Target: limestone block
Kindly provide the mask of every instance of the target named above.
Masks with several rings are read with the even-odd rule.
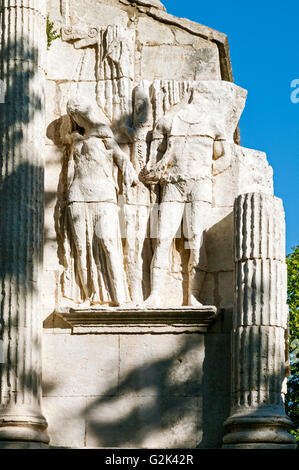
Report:
[[[214,202],[217,207],[226,206],[233,206],[235,198],[240,194],[251,192],[262,192],[271,195],[273,194],[273,171],[267,161],[266,154],[258,151],[244,148],[237,145],[231,145],[231,163],[214,177],[214,181],[213,192]]]
[[[42,307],[42,321],[44,320],[54,311],[57,300],[57,273],[53,270],[49,270],[45,267],[43,271],[42,284],[42,293],[41,297]]]
[[[205,277],[201,293],[200,295],[201,301],[204,305],[216,305],[215,286],[215,273],[211,273],[207,272]]]
[[[45,112],[46,128],[48,128],[49,124],[60,117],[60,110],[58,106],[57,99],[57,86],[55,81],[49,80],[45,80],[45,86],[44,84],[46,98],[45,103]],[[46,144],[53,144],[53,141],[49,137],[47,131],[46,140]]]
[[[49,19],[55,23],[54,26],[56,28],[63,24],[64,20],[63,13],[63,8],[61,8],[61,5],[66,3],[65,0],[46,0],[47,7],[47,12],[49,15]]]
[[[139,17],[138,21],[137,32],[137,41],[142,44],[149,45],[170,44],[174,44],[174,36],[171,28],[167,25],[158,22],[152,19],[145,16],[146,17]]]
[[[128,14],[121,8],[121,4],[117,1],[97,0],[73,0],[70,4],[70,10],[71,26],[79,24],[94,26],[98,24],[104,27],[117,22],[118,25],[126,27],[129,19]]]
[[[239,164],[238,176],[239,182],[239,194],[243,194],[248,192],[262,192],[269,195],[273,195],[273,169],[268,163],[266,154],[259,151],[236,146],[237,157]]]
[[[234,267],[233,248],[233,216],[232,209],[228,208],[212,208],[207,224],[208,224],[205,240],[206,240],[206,244],[208,263],[209,271],[217,272],[218,271],[232,271]]]
[[[179,46],[165,45],[158,46],[145,46],[142,48],[141,69],[141,78],[149,80],[161,79],[164,80],[168,79],[181,80],[220,80],[219,59],[218,51],[210,48],[204,48],[196,50],[189,48]],[[180,67],[176,66],[180,63]]]
[[[49,433],[51,446],[67,447],[74,448],[82,448],[85,444],[85,419],[86,397],[51,397],[47,396],[43,398],[43,408],[48,421],[48,431]]]
[[[233,271],[229,271],[227,272],[219,272],[218,275],[218,284],[219,304],[220,308],[226,308],[224,309],[230,308],[233,306],[234,298],[234,280]]]
[[[127,336],[120,336],[120,377],[119,394],[131,393],[139,395],[163,395],[182,396],[201,395],[201,383],[202,379],[201,370],[204,357],[204,336],[199,334],[192,336],[182,334],[180,335],[163,335],[163,342],[161,337],[157,335]]]
[[[60,271],[61,269],[58,258],[57,253],[57,245],[56,240],[57,239],[53,238],[54,229],[51,230],[52,234],[52,237],[50,231],[47,227],[46,229],[45,243],[44,250],[44,263],[45,269],[53,271],[58,270],[56,271]]]
[[[57,40],[53,41],[50,48],[47,52],[46,63],[47,63],[46,70],[46,77],[48,80],[91,81],[96,79],[95,71],[96,69],[96,58],[95,49],[91,47],[78,50],[74,48],[72,44],[65,42],[58,38]]]
[[[207,448],[220,448],[223,434],[223,423],[229,414],[230,402],[230,369],[231,359],[230,334],[224,334],[214,333],[210,331],[205,337],[205,358],[203,366],[203,393],[202,414],[203,438],[199,447],[204,449]]]
[[[47,208],[53,208],[55,205],[57,196],[57,192],[61,170],[62,149],[52,146],[46,146],[45,149],[46,150],[45,155],[47,159],[47,165],[45,171],[45,204]]]
[[[43,379],[44,383],[48,385],[44,392],[44,396],[76,396],[105,395],[108,390],[112,389],[114,390],[118,383],[118,340],[117,336],[72,336],[67,334],[49,335],[44,335],[43,357],[44,373]]]
[[[152,395],[138,396],[129,394],[121,397],[96,397],[88,399],[87,408],[86,446],[97,447],[144,448],[195,448],[202,438],[201,423],[201,399],[197,397],[181,397],[165,396],[161,397]]]

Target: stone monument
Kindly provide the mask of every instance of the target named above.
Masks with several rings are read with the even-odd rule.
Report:
[[[0,377],[0,447],[135,448],[294,448],[294,438],[288,433],[291,423],[284,410],[285,379],[288,359],[284,212],[282,202],[273,195],[272,171],[263,152],[242,148],[238,128],[248,92],[233,83],[227,36],[192,21],[171,16],[159,0],[3,0],[0,9],[2,27],[0,61],[6,99],[0,104],[1,192],[0,268],[2,288],[1,309],[1,338],[4,356]],[[60,32],[59,38],[46,37],[46,21]]]

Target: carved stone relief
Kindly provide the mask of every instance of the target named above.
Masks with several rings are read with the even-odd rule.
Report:
[[[60,258],[64,268],[62,280],[63,296],[76,302],[105,305],[134,305],[152,308],[168,307],[173,301],[175,305],[201,306],[200,293],[208,266],[204,239],[212,204],[212,176],[230,165],[230,146],[245,103],[246,91],[230,83],[218,81],[135,80],[134,62],[135,46],[135,29],[111,25],[105,29],[97,28],[64,30],[63,39],[73,42],[78,49],[92,46],[96,48],[96,100],[91,102],[90,97],[76,93],[67,103],[68,124],[61,129],[65,150],[65,156],[60,182],[60,196],[57,227],[60,244]],[[172,273],[183,273],[178,278],[183,290],[182,301],[165,297],[168,276]]]

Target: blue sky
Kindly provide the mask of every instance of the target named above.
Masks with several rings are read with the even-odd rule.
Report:
[[[287,237],[287,253],[299,243],[298,214],[299,200],[298,196],[299,176],[299,104],[293,104],[290,98],[292,90],[290,85],[293,79],[299,79],[299,0],[279,2],[275,0],[252,0],[248,2],[238,2],[234,0],[215,0],[208,2],[197,0],[161,0],[168,12],[180,17],[185,17],[222,32],[228,35],[235,83],[248,90],[247,104],[240,123],[242,146],[265,151],[267,154],[268,160],[274,171],[274,183],[275,195],[283,199],[286,215]]]

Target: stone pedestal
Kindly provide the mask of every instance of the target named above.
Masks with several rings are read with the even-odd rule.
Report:
[[[287,277],[285,261],[285,237],[284,214],[281,200],[261,193],[249,193],[238,197],[235,202],[234,212],[235,220],[235,288],[234,325],[232,333],[232,386],[231,415],[225,423],[226,431],[223,448],[294,448],[294,439],[288,432],[291,422],[285,413],[282,395],[282,384],[285,379],[287,315],[286,293],[287,289]]]
[[[43,87],[44,73],[41,59],[46,50],[46,17],[44,0],[3,0],[0,7],[1,33],[0,60],[0,78],[4,82],[5,102],[0,105],[0,168],[1,172],[0,239],[1,325],[1,337],[4,349],[4,362],[1,366],[0,407],[0,447],[10,447],[13,441],[18,441],[23,446],[41,445],[36,443],[48,443],[49,439],[45,431],[47,424],[41,412],[41,355],[40,350],[41,328],[39,294],[43,247],[43,204],[44,192],[43,188],[44,166],[43,162],[42,137],[45,133],[43,110],[44,106]]]

